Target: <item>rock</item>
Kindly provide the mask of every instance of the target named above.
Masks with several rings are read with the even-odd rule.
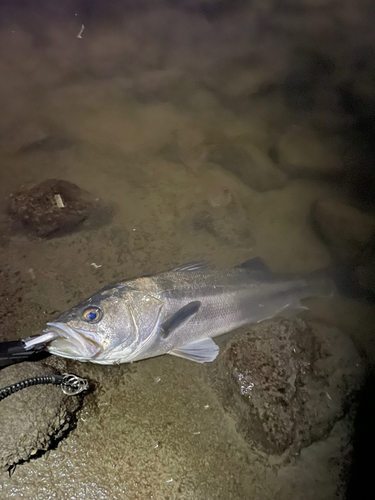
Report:
[[[20,462],[28,460],[32,456],[41,451],[47,450],[54,443],[65,435],[74,421],[74,416],[81,405],[81,396],[68,396],[63,393],[60,387],[49,385],[30,386],[9,396],[1,402],[0,421],[0,427],[2,431],[0,435],[0,468],[6,470]],[[56,369],[43,362],[30,363],[26,362],[0,370],[0,387],[2,388],[32,377],[57,373]]]
[[[149,104],[152,103],[171,103],[174,107],[187,109],[190,111],[192,107],[198,111],[216,109],[219,104],[213,93],[190,77],[182,71],[176,70],[155,70],[157,69],[144,72],[134,78],[130,88],[135,98],[141,103]]]
[[[230,192],[222,194],[222,199],[215,199],[216,205],[214,206],[208,202],[195,207],[194,213],[186,218],[183,224],[189,228],[197,232],[203,232],[215,238],[222,245],[230,245],[240,247],[250,248],[254,246],[255,240],[249,227],[249,223],[245,212],[234,201],[230,201]]]
[[[216,383],[225,406],[235,414],[238,428],[248,442],[267,453],[279,455],[284,454],[288,456],[299,452],[313,443],[327,438],[336,423],[355,408],[354,399],[364,382],[365,366],[349,338],[336,329],[317,325],[312,327],[298,319],[282,319],[263,323],[242,334],[234,336],[219,357],[218,378],[220,382]],[[337,460],[341,461],[340,450],[337,450]]]
[[[40,237],[59,236],[76,230],[85,222],[87,227],[100,225],[108,221],[111,216],[111,208],[105,205],[102,201],[68,181],[63,180],[49,179],[29,189],[23,189],[10,195],[8,206],[8,212],[13,220],[32,234]]]
[[[346,149],[344,153],[346,173],[344,184],[349,194],[364,208],[375,209],[375,171],[374,167],[375,159],[375,143],[374,139],[375,133],[375,95],[369,91],[358,89],[356,84],[373,87],[375,75],[375,66],[371,77],[360,71],[351,77],[355,80],[341,86],[341,106],[345,110],[352,120],[351,125],[342,130],[342,134]],[[368,68],[368,64],[360,60],[353,60],[351,67]],[[369,55],[368,61],[374,60]]]
[[[354,272],[354,276],[360,287],[360,292],[369,292],[364,294],[367,299],[373,303],[375,302],[375,237],[374,235],[366,246],[361,254],[360,259],[358,259],[358,263],[355,267]]]
[[[16,122],[7,129],[0,139],[1,147],[2,151],[12,154],[21,154],[36,151],[47,151],[47,152],[64,150],[71,147],[74,143],[73,139],[63,132],[52,126],[47,126],[31,122]]]
[[[215,163],[221,166],[237,176],[240,180],[253,189],[260,192],[283,188],[286,184],[286,175],[273,165],[273,162],[263,153],[255,147],[247,146],[242,147],[228,143],[212,146],[207,158],[208,161]]]
[[[325,110],[321,105],[318,109],[316,108],[311,112],[310,117],[311,127],[325,134],[333,134],[342,133],[342,131],[346,131],[355,124],[354,118],[348,114],[345,114],[338,110],[332,109],[335,106],[325,107]]]
[[[295,50],[291,57],[288,73],[280,85],[282,94],[286,102],[292,109],[306,111],[312,111],[317,101],[317,93],[322,85],[327,86],[327,80],[334,71],[335,65],[333,61],[328,57],[319,52],[307,49],[306,47]],[[295,2],[300,6],[300,1]]]
[[[343,165],[337,147],[332,143],[319,136],[314,130],[297,126],[292,126],[281,138],[278,145],[278,162],[280,167],[292,177],[303,178],[322,178],[326,179],[335,178],[343,174]]]
[[[320,199],[313,204],[311,212],[311,219],[315,230],[327,245],[334,257],[344,261],[353,261],[357,263],[362,260],[361,257],[366,247],[375,235],[375,216],[361,211],[355,207],[341,202],[330,199]]]
[[[189,95],[188,103],[189,107],[195,110],[200,112],[210,110],[218,109],[220,106],[218,99],[215,97],[214,93],[207,89],[201,88],[197,88],[197,91],[192,91]]]
[[[176,131],[172,132],[170,139],[158,152],[162,158],[172,163],[181,163],[187,165],[192,161],[197,160],[204,159],[207,153],[207,149],[203,143],[205,138],[196,130],[192,129],[178,132]]]
[[[225,73],[220,84],[215,86],[217,91],[223,95],[232,98],[246,99],[258,93],[273,87],[275,86],[278,78],[277,72],[271,67],[258,66],[248,69],[233,70]]]
[[[141,73],[133,82],[132,90],[137,100],[144,103],[157,102],[167,102],[173,100],[174,96],[184,90],[185,86],[186,78],[182,72],[174,70],[152,70]]]
[[[45,137],[27,144],[17,150],[17,153],[29,153],[35,151],[41,151],[48,152],[59,151],[70,148],[74,145],[73,141],[66,136],[53,134],[49,134],[45,136]]]
[[[210,206],[215,209],[228,207],[232,204],[233,200],[233,195],[231,191],[225,187],[220,186],[212,186],[212,187],[207,197],[207,201]]]
[[[347,267],[340,272],[348,275],[342,278],[343,293],[351,297],[364,298],[370,302],[375,302],[375,215],[363,212],[353,206],[338,201],[327,199],[320,199],[313,204],[311,212],[311,221],[315,231],[328,247],[334,261],[338,261]]]

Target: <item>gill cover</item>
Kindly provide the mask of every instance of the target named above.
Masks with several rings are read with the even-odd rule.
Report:
[[[112,345],[112,347],[104,348],[100,354],[90,361],[100,364],[117,363],[122,363],[131,361],[149,347],[156,336],[160,327],[163,302],[157,298],[153,296],[137,290],[132,290],[127,295],[126,304],[130,320],[129,324],[123,326],[123,331]],[[103,322],[105,319],[105,309],[103,312]]]

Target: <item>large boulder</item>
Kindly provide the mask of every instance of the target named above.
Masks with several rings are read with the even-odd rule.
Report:
[[[268,454],[291,457],[313,443],[327,439],[337,422],[354,415],[356,397],[364,381],[365,366],[349,338],[336,329],[318,325],[309,326],[300,319],[280,319],[258,325],[245,332],[233,337],[220,355],[215,384],[226,408],[234,414],[239,431],[250,444]],[[345,458],[339,448],[335,451],[335,459],[341,464]]]

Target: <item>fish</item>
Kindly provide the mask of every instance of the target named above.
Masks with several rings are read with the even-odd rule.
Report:
[[[294,313],[307,308],[301,301],[312,296],[331,297],[335,286],[325,273],[315,273],[305,277],[273,274],[260,258],[255,258],[233,267],[225,269],[218,269],[204,262],[190,263],[165,272],[121,282],[107,286],[71,309],[63,313],[54,321],[48,322],[41,337],[46,340],[48,353],[80,361],[107,365],[133,362],[166,354],[176,356],[200,363],[211,362],[218,356],[219,348],[213,338],[288,312]],[[25,341],[26,348],[31,347],[33,339]]]

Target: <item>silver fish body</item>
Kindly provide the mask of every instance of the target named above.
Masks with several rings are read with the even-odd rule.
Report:
[[[125,363],[169,353],[199,362],[212,361],[217,356],[218,347],[211,339],[245,325],[252,324],[271,318],[288,309],[305,309],[300,301],[311,296],[325,296],[331,294],[331,286],[325,278],[315,276],[308,279],[276,275],[270,272],[258,258],[238,266],[224,270],[218,270],[203,264],[192,264],[152,276],[119,283],[105,288],[63,314],[54,322],[48,323],[45,332],[56,337],[48,346],[49,352],[63,357],[103,364]]]

